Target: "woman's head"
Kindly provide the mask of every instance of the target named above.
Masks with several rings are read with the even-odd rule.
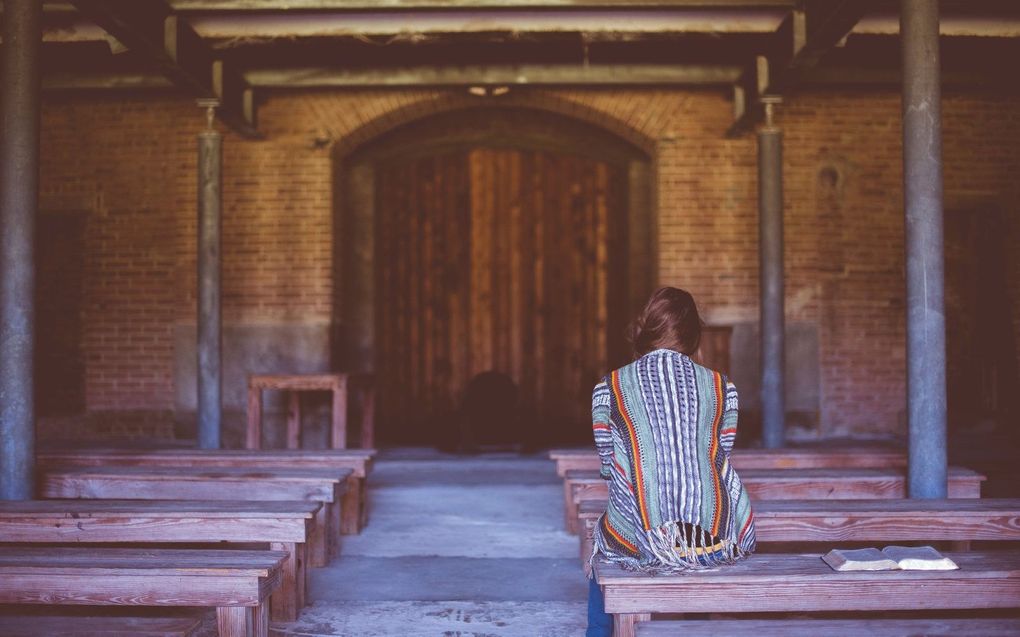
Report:
[[[692,356],[697,350],[700,343],[702,324],[694,299],[687,291],[672,287],[662,287],[654,292],[640,314],[631,325],[629,336],[636,358],[657,349],[670,349]]]

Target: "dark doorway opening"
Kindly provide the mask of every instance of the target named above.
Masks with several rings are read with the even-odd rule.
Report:
[[[530,445],[577,444],[590,439],[590,389],[603,373],[626,360],[625,323],[653,285],[654,260],[649,157],[632,145],[600,129],[566,117],[528,109],[470,109],[427,118],[390,132],[338,162],[337,315],[341,329],[337,359],[343,368],[375,371],[379,393],[377,418],[380,440],[390,444],[440,444],[463,433],[465,390],[477,375],[492,371],[508,376],[517,387],[514,419],[494,418],[469,433],[479,442],[522,442]]]

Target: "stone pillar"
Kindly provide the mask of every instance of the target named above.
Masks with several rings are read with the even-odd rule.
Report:
[[[902,38],[904,199],[906,223],[907,356],[907,398],[909,445],[908,494],[913,498],[944,498],[947,494],[946,413],[946,377],[941,130],[939,43],[939,4],[930,0],[902,0],[900,25]]]
[[[202,449],[219,449],[221,444],[222,391],[221,327],[221,238],[222,136],[213,127],[215,104],[203,102],[208,114],[208,127],[198,137],[198,278],[197,357],[198,361],[197,390],[198,444]]]
[[[41,42],[41,3],[37,0],[5,0],[3,19],[3,59],[0,68],[1,85],[0,160],[0,289],[0,500],[25,500],[34,498],[35,420],[34,400],[35,230],[38,203],[40,105],[39,51]]]
[[[767,448],[779,448],[785,444],[785,331],[784,304],[782,130],[773,122],[773,110],[780,98],[762,97],[766,115],[765,121],[758,131],[758,163],[760,270],[761,390],[762,428],[763,445]]]

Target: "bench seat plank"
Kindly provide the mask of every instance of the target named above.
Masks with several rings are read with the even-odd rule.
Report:
[[[368,511],[365,481],[372,469],[376,451],[372,449],[328,450],[206,450],[171,448],[143,449],[103,448],[51,448],[37,452],[37,462],[42,467],[65,466],[224,467],[259,469],[349,469],[354,473],[348,478],[348,487],[343,496],[341,512],[341,533],[357,535],[367,522]]]
[[[727,567],[695,573],[656,576],[625,570],[618,566],[601,560],[595,563],[597,578],[605,593],[606,611],[611,613],[728,612],[963,609],[986,608],[1011,608],[1020,606],[1020,552],[1013,551],[947,553],[961,568],[955,571],[835,572],[815,554],[788,555],[760,554]]]
[[[162,543],[217,543],[222,542],[267,543],[274,549],[286,551],[289,555],[283,566],[283,584],[272,599],[273,617],[283,621],[294,621],[305,600],[306,546],[312,534],[312,526],[322,503],[298,501],[239,502],[121,500],[79,500],[0,501],[0,542],[52,543],[67,542],[103,543],[126,542]]]
[[[16,604],[190,606],[217,607],[222,637],[238,637],[245,635],[268,637],[267,599],[280,583],[280,572],[286,553],[276,551],[140,549],[100,549],[0,547],[0,603]],[[242,619],[223,632],[222,615]],[[231,607],[246,607],[240,612]]]
[[[339,502],[351,470],[313,469],[264,470],[231,468],[201,469],[158,467],[89,467],[85,468],[50,468],[42,471],[39,488],[44,498],[179,499],[233,500],[305,500],[322,502],[323,506],[317,514],[315,531],[311,545],[311,559],[314,566],[322,566],[337,553],[339,542]]]
[[[197,617],[68,616],[28,615],[0,615],[0,636],[9,637],[191,637],[201,625],[201,619]]]
[[[969,618],[964,619],[810,619],[724,620],[688,620],[639,622],[636,627],[636,637],[675,637],[683,635],[707,637],[919,637],[1014,637],[1020,634],[1020,619],[1008,618]]]
[[[797,469],[793,470],[750,470],[741,472],[740,477],[753,501],[775,500],[828,499],[901,499],[906,497],[906,475],[897,469]],[[571,470],[564,477],[565,499],[568,532],[578,533],[577,514],[580,503],[586,500],[608,500],[608,486],[606,481],[600,478],[597,471]],[[981,485],[986,477],[967,468],[950,467],[948,478],[949,497],[954,498],[979,498]]]
[[[893,468],[905,469],[907,465],[906,451],[900,448],[888,447],[787,448],[777,449],[756,449],[738,448],[733,450],[731,460],[738,471],[757,469],[779,469],[874,468],[878,469]],[[595,450],[590,448],[554,449],[549,452],[549,456],[556,464],[557,475],[563,478],[568,470],[599,470],[600,462]]]

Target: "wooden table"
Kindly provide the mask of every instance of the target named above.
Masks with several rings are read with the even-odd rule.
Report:
[[[370,449],[327,450],[204,450],[173,448],[134,449],[130,448],[99,447],[79,448],[65,447],[37,451],[37,465],[44,470],[62,467],[132,466],[139,467],[183,467],[213,469],[221,467],[259,469],[348,469],[352,471],[343,498],[341,510],[341,533],[357,535],[367,522],[368,509],[365,481],[371,470],[376,450]]]
[[[348,394],[353,388],[361,391],[360,447],[369,448],[374,445],[374,389],[371,374],[332,373],[323,374],[251,375],[248,381],[248,400],[246,449],[261,449],[262,419],[262,390],[278,390],[286,392],[288,397],[287,449],[300,449],[301,410],[300,403],[300,391],[329,391],[332,397],[331,448],[344,449],[347,445],[347,420]]]
[[[268,597],[281,583],[281,565],[288,555],[276,551],[162,549],[45,548],[0,547],[0,604],[84,605],[99,606],[198,606],[216,608],[220,637],[268,637]]]
[[[794,447],[774,449],[752,448],[737,448],[731,452],[731,462],[738,471],[753,469],[882,469],[907,467],[907,456],[905,449],[881,446],[869,447],[836,447],[826,448]],[[557,475],[563,478],[568,470],[600,470],[600,460],[593,447],[552,449],[548,455],[556,464]]]
[[[288,556],[282,564],[282,585],[271,597],[272,618],[282,621],[294,621],[305,602],[306,545],[312,536],[314,520],[323,503],[315,501],[220,501],[75,499],[0,502],[0,540],[11,543],[129,543],[180,544],[223,543],[266,544],[272,550],[286,552]]]
[[[902,469],[802,469],[756,470],[751,469],[739,472],[742,482],[752,500],[849,499],[895,499],[907,497],[906,475]],[[571,534],[579,532],[577,514],[580,503],[586,500],[608,500],[608,483],[599,477],[598,471],[569,470],[564,478],[566,526]],[[967,468],[948,467],[948,497],[953,498],[979,498],[981,486],[986,477]]]
[[[635,622],[649,620],[652,614],[697,612],[724,613],[848,611],[940,610],[1020,607],[1020,551],[975,552],[946,554],[961,568],[955,571],[834,572],[816,554],[800,555],[758,554],[731,566],[701,572],[654,576],[625,569],[601,560],[595,562],[596,579],[604,591],[606,612],[614,615],[614,637],[633,637]]]
[[[256,470],[229,468],[199,469],[153,467],[93,467],[89,468],[45,468],[40,475],[39,491],[43,498],[130,499],[162,500],[261,501],[275,501],[286,500],[323,502],[316,514],[309,558],[313,566],[324,566],[339,550],[340,502],[351,470],[308,469],[274,470]]]

